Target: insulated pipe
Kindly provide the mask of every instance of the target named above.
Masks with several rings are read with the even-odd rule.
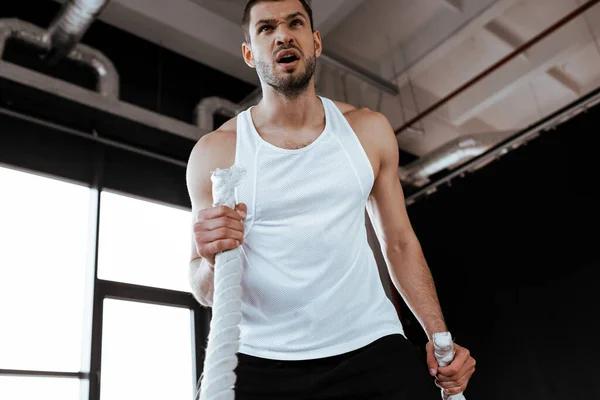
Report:
[[[454,91],[411,119],[395,130],[396,136],[414,124],[427,116],[454,98],[458,95],[478,82],[510,61],[521,54],[540,41],[548,36],[555,31],[582,14],[600,2],[600,0],[589,0],[588,2],[580,6],[576,9],[539,34],[532,39],[520,46],[512,52],[464,84]]]
[[[212,96],[203,99],[196,107],[194,111],[195,115],[195,124],[198,125],[203,132],[209,132],[214,130],[214,115],[218,113],[225,115],[226,117],[233,118],[241,111],[241,106],[221,97]]]
[[[101,52],[88,46],[81,44],[77,44],[75,48],[67,55],[68,59],[88,66],[94,70],[97,75],[98,80],[97,85],[97,91],[105,97],[119,99],[119,75],[113,63]],[[48,52],[50,51],[50,43],[47,39],[46,33],[42,28],[27,22],[17,19],[0,19],[0,59],[2,58],[7,40],[12,39],[16,39]]]
[[[486,151],[499,141],[504,139],[509,136],[513,132],[494,132],[490,133],[483,133],[474,135],[462,136],[448,142],[420,158],[405,166],[398,168],[398,174],[401,181],[418,186],[422,186],[429,182],[429,176],[433,175],[442,170],[459,165],[472,158],[478,156]]]
[[[52,63],[67,56],[77,45],[87,30],[108,3],[109,0],[67,0],[45,33],[44,39],[50,43],[50,48],[47,56],[50,63]]]

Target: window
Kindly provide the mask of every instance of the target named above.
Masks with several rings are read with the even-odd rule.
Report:
[[[193,359],[191,321],[190,309],[162,306],[111,299],[104,299],[102,354],[100,400],[134,399],[157,400],[188,400],[193,398],[195,379],[193,375]]]
[[[34,377],[22,376],[0,376],[0,399],[21,400],[37,400],[41,399],[48,400],[81,400],[80,393],[82,382],[77,378]]]
[[[192,233],[190,212],[109,192],[103,191],[101,195],[100,228],[98,277],[102,279],[189,292],[188,268]]]
[[[0,319],[2,326],[0,330],[0,368],[69,372],[80,372],[86,259],[88,248],[88,238],[89,188],[11,169],[0,168]],[[78,379],[72,381],[55,379],[3,377],[0,383],[0,398],[13,399],[17,397],[2,395],[12,388],[30,386],[30,380],[36,387],[48,387],[50,394],[54,393],[61,398],[68,399],[70,388],[79,386]],[[30,398],[28,393],[39,393],[26,391],[20,398]]]

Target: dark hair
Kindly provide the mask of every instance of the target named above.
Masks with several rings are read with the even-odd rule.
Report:
[[[244,32],[246,42],[250,44],[250,38],[249,27],[251,10],[256,4],[264,2],[270,2],[283,1],[281,0],[249,0],[246,5],[245,8],[242,21],[242,28]],[[301,3],[308,15],[310,22],[311,29],[314,31],[313,16],[312,10],[309,4],[304,0],[297,0]]]

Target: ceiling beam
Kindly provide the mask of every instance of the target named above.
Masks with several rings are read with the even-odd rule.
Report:
[[[571,55],[589,44],[591,37],[584,23],[579,20],[575,20],[550,35],[525,52],[523,57],[517,57],[489,75],[485,80],[469,88],[452,100],[448,105],[449,117],[453,123],[460,125],[495,103],[518,86],[527,83],[533,75],[547,72],[558,63],[566,59]],[[570,91],[577,90],[558,74],[549,74],[559,83],[564,86]]]
[[[494,20],[484,28],[502,41],[511,48],[511,52],[523,45],[524,41],[519,38],[509,29]],[[569,91],[573,93],[575,96],[579,96],[579,88],[577,83],[569,76],[557,68],[553,67],[547,71],[548,76]],[[523,53],[518,56],[526,59],[526,53]]]
[[[258,83],[255,71],[249,68],[243,61],[241,54],[241,46],[243,39],[243,34],[239,26],[221,16],[206,9],[188,0],[111,0],[98,18],[102,21],[136,35],[154,43],[186,56],[198,62],[252,84]]]
[[[241,45],[244,39],[239,25],[189,0],[111,0],[98,19],[191,58],[198,62],[255,85],[259,84],[257,74],[243,62],[241,54]],[[325,33],[329,32],[346,17],[366,0],[332,0],[325,2],[314,2],[315,26],[321,26]],[[343,60],[334,59],[331,54],[324,54],[325,61],[338,64],[354,74],[386,91],[397,93],[397,86],[373,74],[368,74]]]
[[[462,12],[462,0],[439,0],[442,4],[442,5],[455,12]]]
[[[483,28],[489,33],[493,34],[496,38],[500,40],[512,50],[512,51],[520,47],[524,42],[523,40],[519,38],[516,34],[506,27],[497,21],[492,21],[487,25]],[[518,56],[526,57],[524,52]]]
[[[554,81],[558,83],[562,86],[568,91],[576,98],[580,97],[581,93],[581,89],[578,83],[568,74],[563,71],[557,67],[553,67],[546,71],[546,72]]]
[[[312,2],[311,6],[313,11],[313,15],[315,27],[320,33],[323,38],[342,22],[361,5],[367,1],[365,0],[328,0],[326,1],[321,0]]]
[[[511,7],[521,0],[461,0],[459,13],[449,7],[442,8],[426,27],[418,31],[404,43],[397,47],[391,54],[380,60],[382,76],[391,80],[397,79],[399,84],[407,81],[410,76],[415,76],[441,60],[456,47],[475,34],[481,31],[483,27],[504,13]]]

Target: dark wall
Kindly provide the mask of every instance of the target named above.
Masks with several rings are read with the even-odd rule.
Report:
[[[598,252],[600,217],[597,181],[600,169],[597,162],[600,145],[600,105],[532,141],[472,175],[456,180],[451,185],[409,207],[409,213],[435,279],[447,323],[457,342],[470,349],[478,362],[477,371],[465,396],[474,399],[525,399],[529,400],[574,399],[588,400],[600,398],[595,378],[599,372],[600,347],[595,344],[599,300],[596,292],[600,279],[600,256]],[[423,344],[424,335],[411,314],[407,332],[414,341]]]

